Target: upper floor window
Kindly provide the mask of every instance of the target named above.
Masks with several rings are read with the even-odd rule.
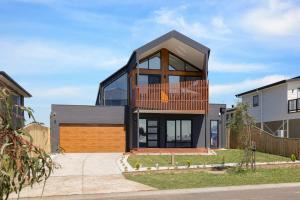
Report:
[[[12,97],[14,105],[22,105],[22,101],[21,96],[17,95],[13,95]]]
[[[200,77],[186,76],[181,76],[169,75],[169,83],[178,83],[186,81],[192,81],[201,80],[201,78]]]
[[[109,106],[116,106],[127,105],[127,74],[125,73],[117,79],[108,85],[104,87],[104,105]]]
[[[138,76],[138,80],[137,84],[140,85],[156,84],[162,83],[161,82],[161,76],[159,75],[140,75]]]
[[[149,58],[144,59],[139,63],[139,67],[141,68],[148,69],[160,69],[161,67],[161,65],[160,52],[159,52],[155,54],[154,55],[149,57]]]
[[[174,55],[170,53],[169,54],[169,70],[172,71],[176,70],[179,71],[196,71],[196,72],[200,70],[195,67],[191,65]]]
[[[255,107],[259,106],[259,95],[255,95],[254,97],[253,95],[253,107]]]

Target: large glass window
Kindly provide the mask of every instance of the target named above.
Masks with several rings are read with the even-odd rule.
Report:
[[[161,65],[160,57],[160,53],[158,53],[153,56],[149,58],[149,69],[159,69],[161,68],[160,64]]]
[[[180,93],[194,93],[193,88],[185,88],[180,85],[177,85],[181,82],[188,81],[200,80],[200,77],[181,76],[173,76],[169,75],[169,93],[170,95],[174,94],[178,95]],[[197,84],[197,82],[193,83],[196,84]]]
[[[167,142],[175,143],[176,130],[175,125],[176,125],[175,120],[168,120],[167,123]]]
[[[114,106],[127,105],[127,75],[126,73],[114,81],[104,88],[104,105],[109,106]]]
[[[159,75],[139,75],[138,78],[138,85],[156,84],[159,84],[161,81],[161,76]]]
[[[160,69],[161,67],[161,65],[160,52],[148,58],[144,59],[139,63],[139,67],[141,68],[148,69]]]
[[[170,84],[179,83],[185,81],[190,81],[201,80],[201,78],[200,77],[184,76],[179,76],[169,75],[169,82]]]
[[[169,147],[191,147],[192,143],[192,121],[190,120],[167,120],[167,141],[166,146]]]
[[[195,67],[191,65],[174,55],[170,53],[169,54],[169,70],[172,71],[176,70],[179,71],[198,71],[200,70]]]
[[[181,131],[181,137],[182,141],[190,141],[191,139],[191,120],[182,120],[181,125],[182,125],[181,128],[182,128]]]
[[[169,75],[169,83],[171,84],[175,84],[180,83],[180,76],[175,76]]]
[[[185,65],[184,61],[183,61],[177,57],[172,54],[169,54],[169,70],[172,70],[185,71]]]

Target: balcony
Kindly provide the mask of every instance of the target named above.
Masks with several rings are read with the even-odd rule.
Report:
[[[288,113],[300,112],[300,98],[296,99],[288,100]]]
[[[172,84],[167,83],[159,84],[140,85],[135,87],[133,93],[133,103],[136,108],[143,110],[163,112],[181,113],[188,112],[186,113],[208,114],[208,80],[197,80],[195,81],[188,81]]]

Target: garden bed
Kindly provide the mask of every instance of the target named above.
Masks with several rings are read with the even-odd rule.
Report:
[[[144,167],[148,168],[149,167],[174,167],[174,165],[179,166],[187,166],[188,164],[193,165],[212,165],[228,163],[238,163],[242,160],[243,156],[243,150],[233,149],[228,150],[216,150],[216,155],[175,155],[175,161],[173,166],[171,160],[171,155],[130,155],[126,161],[131,165],[132,168],[136,168],[136,165],[139,164],[141,168]],[[258,152],[256,152],[256,163],[277,162],[286,162],[290,161],[290,158],[269,154]]]

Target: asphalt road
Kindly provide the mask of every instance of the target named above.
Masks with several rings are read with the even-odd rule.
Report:
[[[291,184],[277,184],[267,185],[245,186],[226,187],[214,188],[189,189],[179,190],[150,191],[145,192],[123,193],[100,194],[84,195],[60,196],[52,197],[47,197],[43,199],[47,200],[54,199],[67,200],[71,199],[78,200],[78,199],[93,200],[97,199],[102,200],[144,200],[220,200],[218,199],[225,200],[300,200],[300,183],[293,183]]]

